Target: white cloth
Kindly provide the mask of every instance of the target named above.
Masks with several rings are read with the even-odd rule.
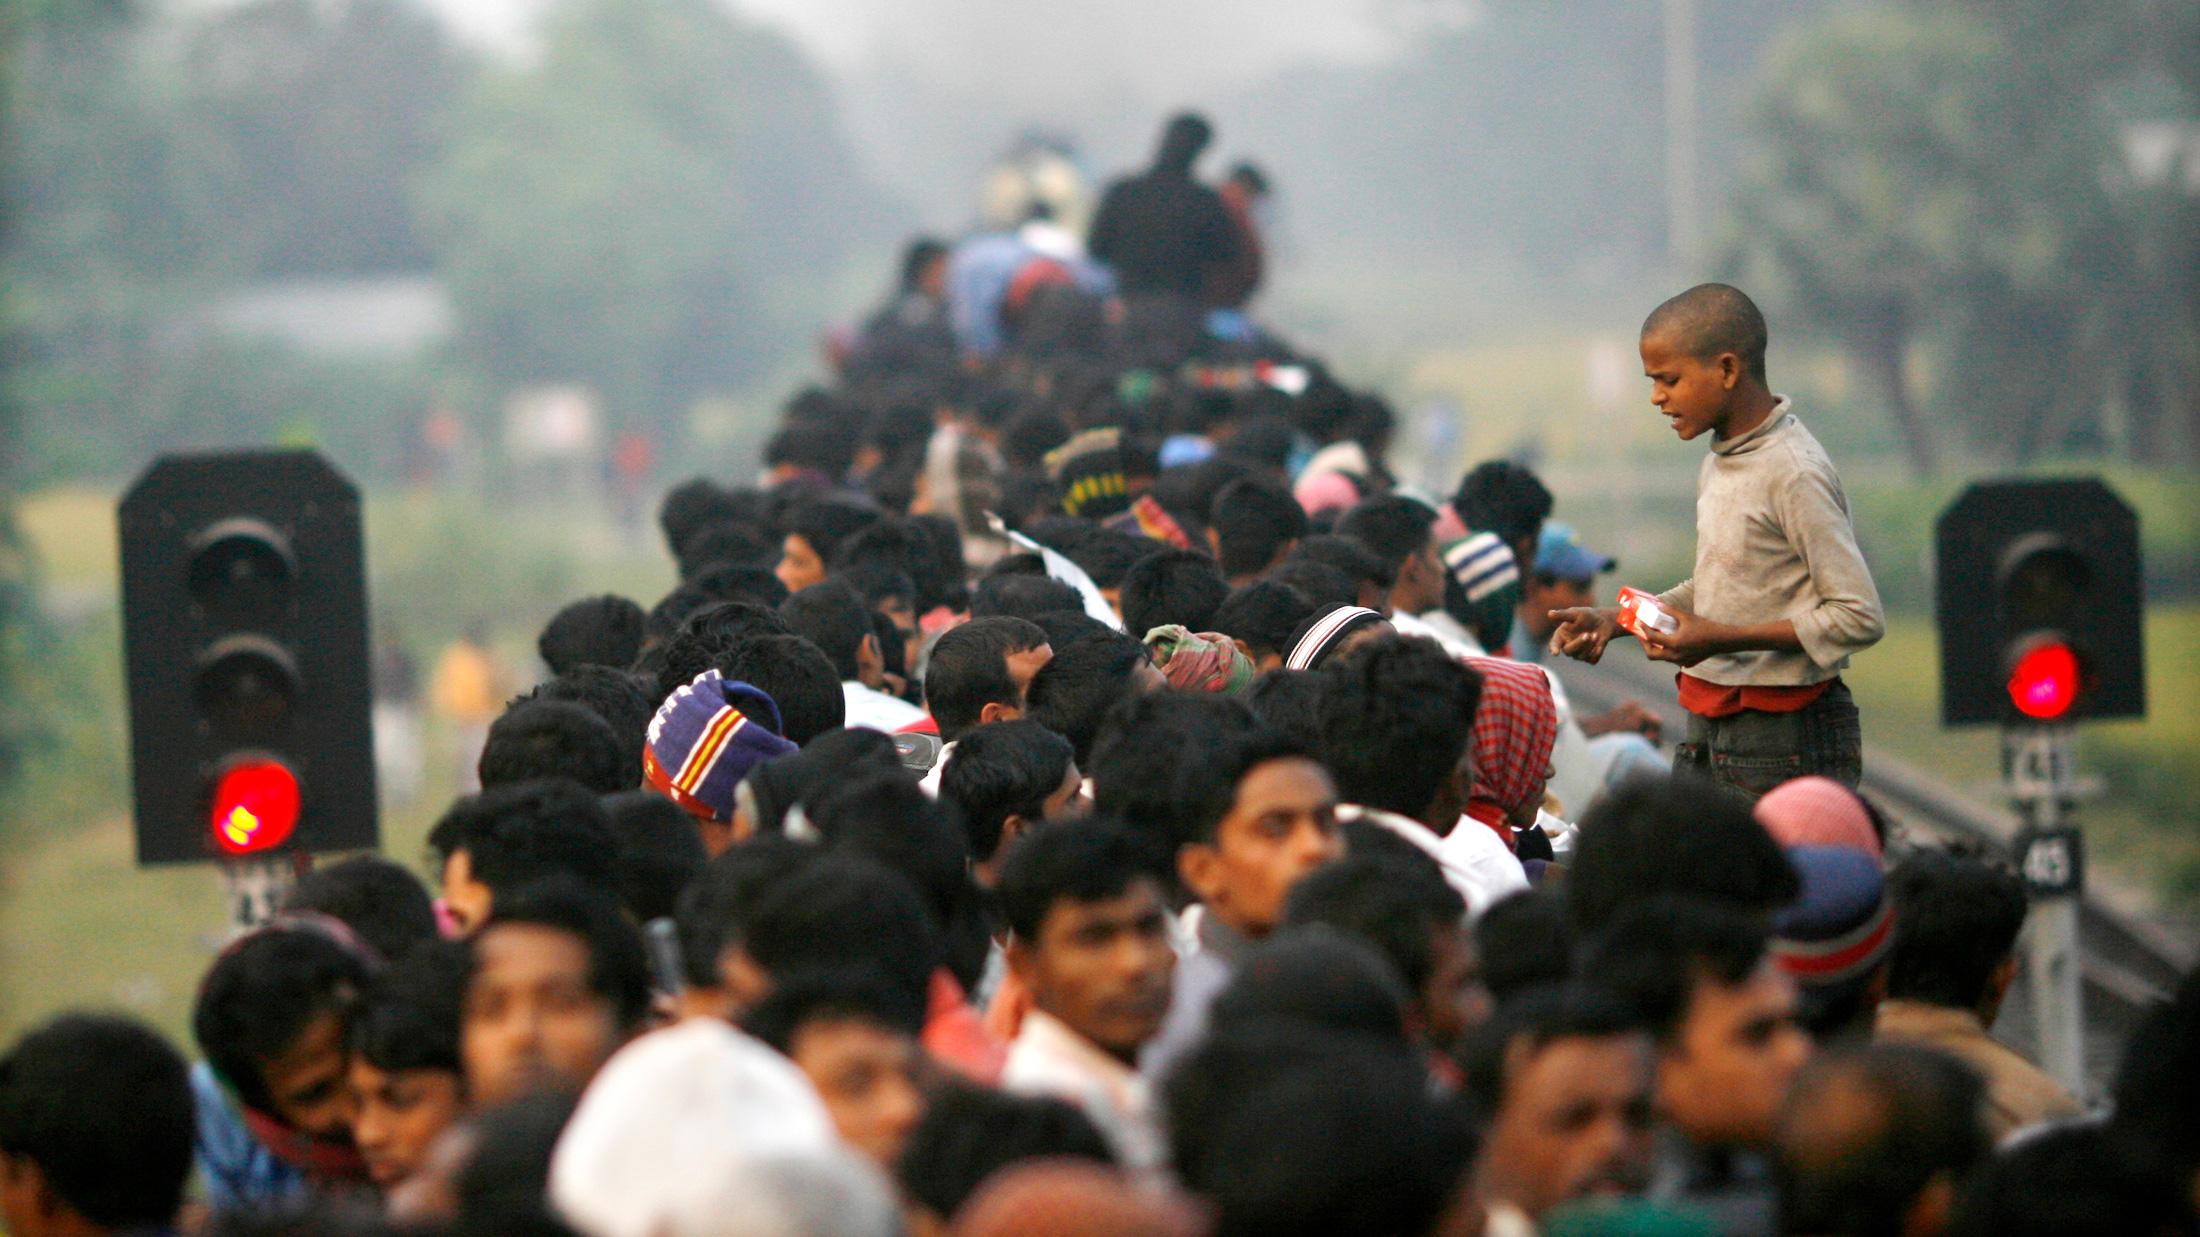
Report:
[[[1008,1053],[1000,1081],[1003,1089],[1017,1094],[1051,1096],[1077,1105],[1094,1122],[1127,1169],[1148,1175],[1160,1169],[1166,1159],[1147,1084],[1134,1068],[1097,1047],[1048,1014],[1035,1009],[1026,1015]]]
[[[1428,617],[1412,615],[1401,611],[1393,614],[1389,620],[1392,626],[1401,636],[1424,637],[1435,641],[1455,660],[1488,655],[1455,621],[1451,623],[1453,631],[1448,631],[1434,623],[1435,613]]]
[[[1353,805],[1339,805],[1339,819],[1360,818],[1384,828],[1414,844],[1435,859],[1448,882],[1466,902],[1468,920],[1475,920],[1499,900],[1530,888],[1520,862],[1488,826],[1462,815],[1449,835],[1440,838],[1418,821],[1390,812]]]
[[[922,777],[919,784],[925,794],[934,799],[939,798],[941,778],[949,758],[959,744],[959,740],[943,744],[933,765]]]
[[[804,1075],[782,1055],[717,1019],[695,1018],[644,1036],[614,1054],[588,1087],[552,1153],[549,1194],[565,1219],[590,1237],[710,1237],[731,1231],[721,1223],[727,1202],[755,1193],[755,1182],[790,1163],[836,1163],[846,1154],[815,1091]]]
[[[841,683],[845,702],[845,728],[870,728],[891,734],[905,726],[921,721],[926,715],[922,709],[887,693],[869,687],[857,680],[845,680]]]

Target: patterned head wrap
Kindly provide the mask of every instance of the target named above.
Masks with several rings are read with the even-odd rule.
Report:
[[[1179,625],[1164,625],[1148,631],[1144,642],[1153,660],[1173,688],[1231,695],[1246,691],[1253,679],[1253,667],[1229,636],[1214,632],[1194,633]]]
[[[796,751],[798,746],[780,735],[781,719],[775,704],[767,694],[746,682],[726,681],[718,670],[710,668],[672,694],[659,709],[648,728],[644,759],[645,782],[692,814],[713,821],[731,821],[734,812],[736,787],[758,764]]]
[[[1482,690],[1471,733],[1476,777],[1471,791],[1468,814],[1506,834],[1505,819],[1526,804],[1539,801],[1557,735],[1558,724],[1555,704],[1545,672],[1535,665],[1495,658],[1469,658],[1466,663],[1482,677]]]

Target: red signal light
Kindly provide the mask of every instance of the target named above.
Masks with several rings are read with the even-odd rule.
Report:
[[[239,763],[225,770],[217,780],[212,798],[211,829],[216,846],[225,854],[240,855],[256,853],[278,847],[292,835],[300,815],[301,797],[296,773],[278,761],[262,758]]]
[[[2019,657],[2011,671],[2007,684],[2010,699],[2020,714],[2037,720],[2050,721],[2062,717],[2072,706],[2079,692],[2081,672],[2077,657],[2069,645],[2059,641],[2051,641],[2031,648]]]

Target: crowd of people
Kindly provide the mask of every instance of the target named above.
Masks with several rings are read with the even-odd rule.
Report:
[[[1990,1034],[2013,973],[2027,890],[1995,855],[1918,844],[1857,793],[1862,740],[1839,669],[1878,637],[1878,605],[1830,462],[1765,379],[1763,318],[1735,288],[1691,288],[1650,314],[1642,346],[1655,402],[1685,438],[1709,433],[1696,576],[1662,595],[1670,626],[1626,622],[1597,597],[1612,562],[1555,519],[1553,494],[1517,462],[1478,463],[1448,496],[1413,495],[1384,466],[1392,414],[1247,315],[1259,274],[1255,171],[1218,191],[1196,177],[1206,124],[1176,118],[1151,168],[1112,187],[1080,240],[1038,209],[1013,230],[911,246],[894,297],[835,351],[833,381],[792,398],[752,485],[697,477],[666,495],[659,519],[680,583],[650,606],[610,594],[573,601],[540,630],[545,679],[504,708],[481,741],[478,792],[453,802],[431,833],[435,889],[389,859],[353,856],[303,877],[273,920],[228,944],[197,989],[194,1061],[129,1019],[80,1012],[36,1028],[0,1055],[0,1217],[11,1237],[151,1232],[716,1237],[899,1234],[2189,1234],[2200,1219],[2200,984],[2190,978],[2129,1044],[2108,1096],[2091,1107]],[[1596,655],[1627,634],[1679,669],[1687,733],[1669,737],[1640,702],[1586,716],[1542,661]]]

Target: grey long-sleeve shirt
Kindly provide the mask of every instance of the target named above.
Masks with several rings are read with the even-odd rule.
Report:
[[[1829,680],[1846,666],[1849,656],[1875,644],[1884,633],[1884,612],[1868,567],[1857,544],[1845,494],[1830,458],[1781,397],[1764,424],[1745,434],[1713,444],[1699,471],[1694,575],[1659,596],[1670,605],[1722,623],[1746,626],[1792,619],[1802,652],[1757,651],[1713,656],[1686,671],[1695,677],[1728,686],[1801,686]]]

